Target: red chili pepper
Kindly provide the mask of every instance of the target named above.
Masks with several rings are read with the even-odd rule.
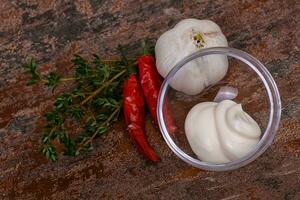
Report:
[[[123,101],[125,121],[127,125],[128,131],[130,136],[135,143],[141,153],[148,159],[154,162],[159,162],[160,159],[155,152],[148,142],[145,133],[145,105],[144,100],[143,93],[137,78],[136,74],[131,74],[128,78],[124,83],[123,90]]]
[[[156,124],[158,124],[157,113],[156,109],[157,107],[159,91],[162,84],[162,79],[157,70],[154,57],[151,55],[143,55],[138,58],[139,73],[139,77],[140,81],[147,104],[151,114],[152,118]],[[174,134],[177,129],[177,127],[175,121],[171,112],[170,106],[167,100],[163,101],[165,102],[163,113],[166,125],[167,128],[170,133],[174,135]]]

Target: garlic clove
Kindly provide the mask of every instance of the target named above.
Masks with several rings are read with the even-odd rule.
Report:
[[[237,88],[230,87],[226,86],[224,86],[220,88],[217,94],[214,99],[214,102],[220,102],[224,100],[231,100],[237,97],[238,93],[238,92]]]

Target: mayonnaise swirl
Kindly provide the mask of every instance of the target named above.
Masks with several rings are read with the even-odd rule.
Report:
[[[243,111],[241,104],[238,104],[230,100],[224,100],[219,103],[209,102],[200,103],[193,107],[188,114],[185,121],[185,131],[190,145],[195,154],[197,155],[200,160],[215,163],[225,163],[242,157],[249,153],[254,146],[259,142],[261,132],[260,128],[254,119],[251,118],[247,113]]]

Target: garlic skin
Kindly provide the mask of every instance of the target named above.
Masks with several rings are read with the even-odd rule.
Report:
[[[203,48],[214,47],[224,47],[228,46],[227,41],[220,28],[217,24],[209,20],[185,19],[176,24],[173,29],[169,30],[161,35],[158,40],[155,47],[156,63],[157,69],[161,76],[165,77],[175,65],[177,63],[185,57]],[[219,81],[226,75],[228,67],[228,61],[226,56],[220,55],[211,55],[196,59],[188,63],[177,72],[174,78],[170,83],[171,87],[186,94],[193,95],[199,94],[204,88]]]
[[[247,113],[242,110],[241,104],[238,104],[230,100],[224,100],[219,103],[211,102],[205,102],[195,105],[189,112],[185,121],[185,132],[189,143],[193,151],[200,160],[213,163],[226,163],[242,157],[249,153],[260,140],[261,132],[260,128],[255,120],[250,117]]]

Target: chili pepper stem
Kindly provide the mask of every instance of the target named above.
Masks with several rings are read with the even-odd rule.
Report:
[[[151,55],[151,54],[148,49],[147,49],[145,40],[142,40],[141,43],[142,51],[142,55]]]

